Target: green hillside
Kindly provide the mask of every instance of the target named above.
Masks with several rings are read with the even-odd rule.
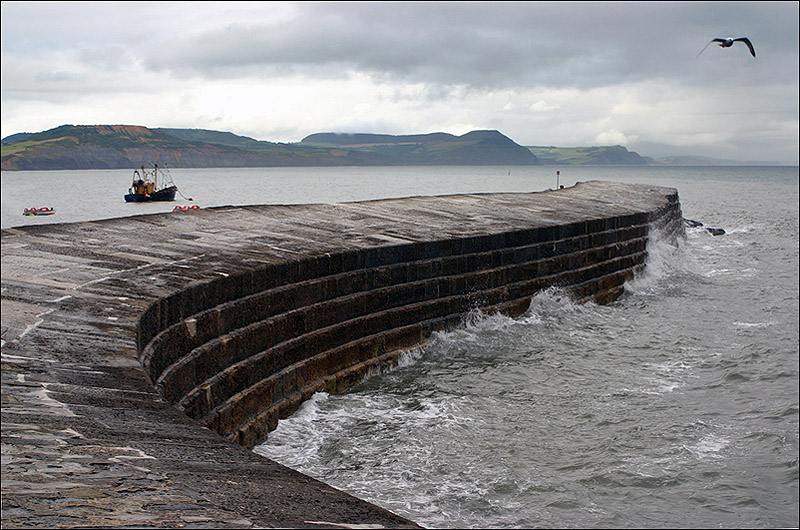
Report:
[[[154,128],[126,125],[105,125],[85,126],[64,125],[37,133],[17,133],[2,139],[2,170],[125,169],[155,163],[172,167],[250,167],[325,166],[476,165],[523,166],[529,165],[614,166],[680,165],[685,166],[732,165],[772,165],[767,162],[740,162],[696,156],[667,157],[655,159],[644,157],[621,146],[568,147],[542,146],[523,147],[496,130],[480,130],[457,136],[446,133],[399,135],[360,133],[315,133],[296,143],[277,143],[257,140],[228,132],[199,129]]]
[[[537,157],[497,131],[475,131],[459,137],[442,133],[394,137],[387,135],[340,135],[332,133],[311,136],[298,143],[289,144],[260,141],[226,132],[192,129],[151,129],[141,126],[113,125],[81,126],[65,125],[47,131],[12,135],[2,140],[2,170],[81,169],[106,169],[129,168],[152,163],[174,167],[232,167],[414,165],[538,165]],[[358,137],[359,144],[352,143],[352,137]]]
[[[385,165],[539,165],[539,160],[531,152],[494,129],[484,131],[475,131],[459,136],[443,133],[435,133],[420,135],[347,134],[339,133],[316,133],[305,138],[298,144],[321,147],[336,147],[358,152],[382,160]]]
[[[643,166],[652,164],[652,160],[641,156],[637,153],[628,151],[624,146],[575,147],[571,148],[552,147],[526,147],[537,156],[542,164],[549,165],[587,165],[612,166],[616,165],[625,166]]]

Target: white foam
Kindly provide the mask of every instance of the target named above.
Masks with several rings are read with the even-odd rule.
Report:
[[[752,322],[754,323],[746,322],[733,322],[734,327],[749,328],[764,328],[772,326],[776,323],[772,322]]]
[[[280,421],[277,428],[269,434],[267,442],[252,449],[257,453],[287,465],[300,466],[307,464],[317,457],[324,438],[317,420],[322,417],[321,404],[328,402],[329,394],[322,392],[318,392],[302,404],[298,410],[290,417]],[[335,426],[337,422],[323,422],[322,425]]]
[[[696,443],[690,446],[685,445],[682,447],[699,458],[723,458],[719,453],[728,446],[730,442],[728,439],[717,435],[707,434]]]
[[[649,240],[647,248],[648,255],[645,270],[625,285],[626,290],[633,293],[646,295],[659,294],[671,288],[674,283],[680,284],[683,278],[690,277],[700,277],[699,272],[701,268],[690,251],[691,243],[686,241],[679,240],[677,246],[656,232]]]

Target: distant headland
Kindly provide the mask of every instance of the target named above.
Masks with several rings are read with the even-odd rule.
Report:
[[[687,158],[654,159],[642,156],[621,146],[563,148],[557,147],[523,147],[496,130],[477,130],[460,136],[444,133],[408,135],[325,133],[312,134],[296,143],[277,143],[259,140],[226,132],[198,129],[156,128],[128,125],[63,125],[43,132],[14,134],[2,139],[2,170],[124,169],[152,162],[176,168],[225,167],[380,166],[484,165],[517,166],[558,165],[643,166],[652,165],[728,165],[729,162],[711,159]]]

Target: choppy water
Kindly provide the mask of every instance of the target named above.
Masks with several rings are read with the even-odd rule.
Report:
[[[436,334],[427,345],[407,357],[404,366],[367,380],[346,395],[319,394],[291,418],[283,421],[258,452],[432,528],[623,527],[796,527],[798,523],[798,197],[796,180],[754,182],[747,178],[678,182],[686,215],[727,230],[726,236],[713,237],[703,229],[692,229],[679,249],[655,244],[646,274],[629,285],[624,297],[610,306],[576,305],[556,290],[535,296],[529,312],[519,319],[474,314],[456,331]]]
[[[694,228],[678,249],[655,243],[645,274],[627,286],[626,294],[611,306],[575,305],[559,291],[542,292],[520,319],[472,314],[458,330],[437,334],[393,371],[371,377],[345,395],[318,394],[278,428],[256,451],[431,528],[614,527],[798,527],[798,168],[731,168],[562,168],[561,184],[597,179],[656,184],[678,188],[685,216],[728,231],[718,238]],[[555,186],[554,168],[298,168],[259,170],[172,170],[179,187],[199,205],[324,202],[422,194],[488,191],[529,191]],[[93,219],[172,209],[173,203],[140,206],[121,203],[130,172],[4,172],[2,177],[3,225]],[[54,206],[59,213],[51,218],[22,218],[26,206]],[[74,191],[89,182],[108,191],[89,200]]]

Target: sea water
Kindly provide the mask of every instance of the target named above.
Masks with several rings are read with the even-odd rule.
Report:
[[[727,231],[716,238],[703,228],[690,228],[678,249],[654,240],[645,273],[626,285],[626,293],[610,306],[578,305],[557,289],[535,295],[528,312],[517,319],[474,312],[456,330],[435,334],[429,342],[406,355],[398,368],[372,376],[344,395],[317,394],[274,431],[255,451],[431,528],[625,527],[798,527],[798,167],[639,168],[560,168],[560,184],[599,179],[677,187],[684,216]],[[176,203],[201,205],[325,202],[459,192],[532,191],[557,187],[555,168],[310,168],[171,171],[188,202],[141,205],[122,203],[129,172],[4,172],[2,176],[2,226],[117,217],[171,209]],[[55,206],[57,214],[48,218],[22,218],[23,207]]]
[[[515,192],[539,191],[557,184],[555,171],[541,167],[347,167],[325,168],[252,168],[166,169],[179,190],[175,202],[125,203],[124,196],[132,182],[133,170],[43,171],[2,171],[2,228],[32,224],[60,223],[122,217],[144,214],[171,212],[176,205],[206,207],[233,205],[329,203],[422,195],[504,191]],[[23,217],[24,208],[54,208],[56,212],[53,216]]]

